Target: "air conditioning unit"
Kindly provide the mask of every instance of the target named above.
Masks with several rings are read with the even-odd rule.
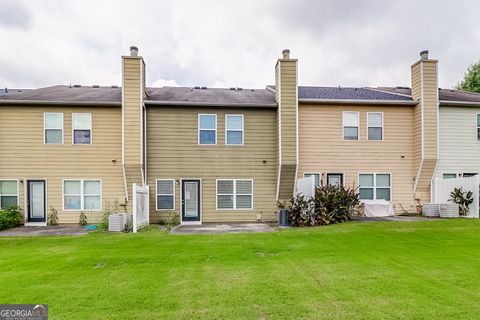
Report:
[[[125,225],[128,221],[128,214],[126,213],[119,213],[117,214],[113,214],[109,215],[109,226],[108,230],[110,231],[117,232],[121,232],[125,229]]]
[[[424,204],[422,207],[422,212],[423,216],[428,217],[439,217],[440,215],[440,205],[438,204],[428,203],[430,204]]]
[[[448,203],[446,204],[440,204],[440,208],[439,213],[440,213],[440,217],[445,218],[455,218],[459,217],[459,205],[455,203]]]

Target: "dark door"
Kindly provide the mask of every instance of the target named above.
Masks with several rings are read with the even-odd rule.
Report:
[[[46,200],[45,187],[45,180],[27,180],[27,199],[28,221],[31,222],[46,222],[46,208],[45,204]]]
[[[182,217],[182,222],[201,222],[201,203],[200,184],[200,180],[195,180],[182,180]]]
[[[339,173],[328,173],[327,176],[327,184],[329,185],[338,186],[336,187],[344,185],[343,184],[343,174]]]

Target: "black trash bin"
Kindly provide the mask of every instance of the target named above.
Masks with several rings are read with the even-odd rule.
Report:
[[[281,227],[289,227],[288,215],[289,211],[286,209],[280,209],[282,210],[278,210],[277,216],[279,225]]]

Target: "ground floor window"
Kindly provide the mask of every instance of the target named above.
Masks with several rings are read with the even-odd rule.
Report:
[[[94,211],[101,211],[101,180],[96,180],[71,179],[63,181],[63,206],[64,210],[79,211],[77,210]]]
[[[319,186],[320,184],[320,173],[304,173],[304,178],[310,177],[312,176],[314,177],[315,185],[315,186]]]
[[[249,179],[218,179],[216,188],[217,192],[217,210],[240,209],[253,209],[253,180]]]
[[[344,181],[343,173],[327,173],[327,185],[331,186],[335,186],[338,187],[343,186],[343,179]]]
[[[175,208],[175,179],[158,179],[156,182],[156,210],[174,210]]]
[[[443,179],[453,179],[457,178],[457,174],[455,173],[443,173]]]
[[[359,186],[360,199],[364,200],[383,199],[389,201],[391,200],[391,174],[386,174],[369,173],[367,174],[359,174]]]
[[[18,203],[18,185],[17,180],[0,180],[0,209],[4,209],[11,206],[19,204]]]

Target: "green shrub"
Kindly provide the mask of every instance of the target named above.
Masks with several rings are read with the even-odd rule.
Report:
[[[463,191],[463,188],[454,188],[452,192],[450,193],[450,197],[449,201],[455,203],[459,205],[459,215],[464,216],[468,214],[470,204],[472,204],[474,200],[473,197],[473,192],[471,191]]]
[[[49,212],[47,221],[47,225],[50,226],[57,226],[58,224],[58,214],[57,210],[53,207],[49,207]]]
[[[169,215],[169,217],[165,225],[168,230],[170,230],[174,228],[178,225],[180,224],[180,217],[178,213],[176,212],[170,212]]]
[[[289,209],[289,221],[291,225],[295,227],[308,226],[326,225],[349,221],[360,203],[358,189],[341,186],[339,187],[335,186],[321,185],[315,189],[315,194],[313,198],[308,198],[302,195],[298,195],[291,200],[291,205]]]
[[[0,230],[2,230],[15,227],[21,225],[23,221],[23,216],[18,206],[11,206],[7,208],[6,209],[0,210]]]
[[[88,222],[86,214],[83,212],[81,212],[79,218],[79,225],[84,226],[88,224]]]
[[[108,231],[109,223],[109,218],[110,214],[113,214],[118,212],[119,208],[119,202],[120,201],[117,200],[113,201],[104,201],[103,208],[104,208],[101,214],[101,216],[99,224],[99,230],[104,231]]]

